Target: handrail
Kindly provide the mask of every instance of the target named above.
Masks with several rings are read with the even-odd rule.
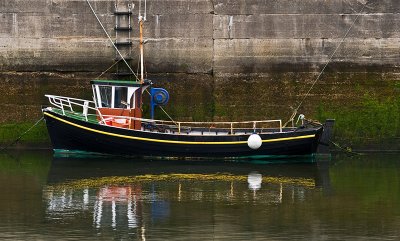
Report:
[[[66,99],[78,101],[83,101],[81,102],[87,101],[94,104],[94,101],[86,100],[87,99],[82,99],[70,97],[61,96],[53,95],[47,95],[46,93],[45,97],[52,98]]]
[[[165,125],[169,124],[177,127],[178,133],[182,133],[181,132],[183,128],[194,128],[189,124],[206,125],[213,125],[218,126],[225,125],[229,126],[225,128],[219,126],[219,129],[224,129],[229,130],[232,134],[234,130],[247,129],[251,129],[254,131],[258,130],[257,124],[268,123],[279,123],[279,132],[283,132],[282,121],[280,120],[266,120],[254,121],[232,122],[179,122],[181,121],[176,122],[160,120],[149,119],[133,117],[125,116],[107,115],[103,115],[104,120],[105,119],[113,118],[118,119],[125,119],[129,121],[135,120],[144,122],[148,123],[152,123],[156,125]],[[253,124],[249,127],[234,127],[234,124]],[[204,126],[200,126],[197,128],[207,128],[211,129],[217,127]]]
[[[96,111],[97,110],[96,108],[89,105],[91,104],[95,107],[95,105],[94,101],[90,101],[88,100],[75,98],[67,97],[52,95],[45,95],[49,100],[50,104],[57,107],[61,109],[63,113],[63,115],[65,115],[65,111],[64,107],[65,107],[69,108],[71,112],[74,112],[73,105],[79,106],[83,108],[82,110],[82,114],[85,118],[87,122],[88,119],[87,116],[89,115],[88,112],[89,109]]]
[[[135,120],[150,123],[157,125],[167,125],[167,124],[175,126],[178,128],[178,133],[181,133],[182,128],[189,128],[188,124],[189,125],[204,125],[198,128],[206,128],[211,129],[216,127],[214,126],[222,126],[226,124],[227,128],[219,127],[219,129],[230,130],[230,133],[234,133],[234,130],[243,129],[252,129],[255,133],[257,129],[259,129],[261,124],[272,123],[279,123],[279,131],[282,132],[282,122],[280,119],[270,120],[248,121],[232,121],[212,122],[208,121],[204,122],[182,121],[173,122],[173,121],[160,120],[141,118],[126,116],[109,115],[105,115],[101,114],[99,110],[95,106],[95,102],[83,99],[52,95],[45,95],[49,100],[50,104],[62,110],[63,115],[65,115],[65,107],[69,109],[71,112],[75,112],[73,108],[74,105],[82,107],[82,117],[83,115],[88,122],[88,116],[95,116],[99,115],[101,120],[100,123],[105,123],[105,119],[109,118],[126,119],[129,121]],[[252,124],[248,127],[235,127],[233,126],[243,125],[246,124]],[[96,114],[89,114],[88,111],[89,109],[95,111]],[[261,129],[265,129],[262,126]]]

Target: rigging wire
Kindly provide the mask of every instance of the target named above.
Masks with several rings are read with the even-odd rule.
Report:
[[[177,122],[166,112],[164,108],[161,107],[163,106],[158,106],[164,113],[164,115],[165,113],[167,117],[177,126],[178,126]],[[150,96],[151,98],[151,96],[150,92],[146,89],[146,91]]]
[[[159,106],[159,107],[170,120],[177,126],[178,126],[178,125],[174,119],[166,112],[162,106]]]
[[[120,59],[118,60],[114,63],[107,69],[100,74],[100,75],[95,78],[96,79],[98,79],[112,68],[122,60],[123,59]]]
[[[132,69],[118,49],[115,45],[113,41],[103,25],[97,15],[89,1],[90,0],[86,0],[90,8],[97,20],[100,25],[107,36],[112,45],[120,56],[121,58],[129,69],[133,74],[136,78],[136,81],[138,81],[138,77]]]
[[[119,60],[110,67],[99,76],[98,79],[101,76],[114,66],[121,60],[125,61],[124,62],[135,77],[137,82],[139,80],[138,75],[132,70],[130,66],[122,55],[118,49],[115,45],[110,36],[101,22],[93,8],[89,1],[90,0],[86,0],[86,1],[91,9],[98,22],[102,28],[105,34],[106,34],[112,45],[120,56],[122,58]],[[176,123],[170,115],[160,106],[159,105],[160,108],[172,122],[176,125]],[[143,20],[146,21],[146,15],[147,7],[146,0],[145,0],[144,15]],[[141,16],[141,0],[139,2],[139,16]],[[149,91],[146,88],[146,92],[150,95]]]
[[[318,80],[319,80],[328,65],[332,60],[337,51],[340,47],[341,45],[347,37],[350,31],[357,21],[361,14],[364,10],[368,3],[368,1],[366,1],[363,6],[361,10],[358,13],[355,19],[352,23],[348,30],[346,32],[344,36],[341,40],[338,45],[335,49],[319,74],[303,98],[300,102],[300,104],[294,110],[291,117],[290,118],[284,125],[284,128],[289,122],[293,121],[295,116],[296,116],[297,112],[308,96]]]

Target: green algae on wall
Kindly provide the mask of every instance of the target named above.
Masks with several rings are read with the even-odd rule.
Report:
[[[32,122],[14,123],[2,124],[0,126],[0,145],[5,146],[11,145],[15,141],[23,134],[24,134],[19,141],[19,143],[26,144],[42,144],[45,146],[49,146],[49,138],[45,124],[43,120],[25,134],[24,133],[36,123]]]
[[[333,118],[336,120],[335,125],[335,136],[338,140],[347,142],[349,144],[366,144],[376,142],[383,142],[400,137],[400,96],[392,96],[382,100],[376,98],[368,95],[365,95],[360,102],[352,106],[336,106],[320,105],[317,110],[316,117],[318,119],[323,120],[327,118]]]
[[[211,75],[199,74],[166,74],[154,75],[150,77],[156,87],[166,88],[170,94],[170,101],[164,108],[175,121],[237,121],[261,119],[281,119],[284,123],[289,117],[293,107],[298,105],[314,79],[314,73],[272,73],[267,75],[253,76],[239,76],[215,77]],[[390,140],[397,140],[394,146],[399,146],[400,128],[400,83],[396,74],[384,73],[344,73],[326,72],[323,77],[314,87],[310,95],[301,107],[298,113],[306,114],[307,118],[316,119],[323,122],[328,118],[337,119],[334,129],[335,139],[343,144],[358,145],[374,142],[379,143]],[[55,74],[47,73],[3,73],[1,79],[5,80],[1,87],[4,93],[0,98],[2,102],[0,109],[1,113],[9,113],[6,117],[0,120],[0,145],[4,146],[12,142],[33,125],[41,117],[41,105],[49,105],[43,94],[54,94],[86,99],[91,99],[91,92],[89,80],[98,75],[93,73],[59,73]],[[21,143],[30,144],[50,143],[45,125],[41,122],[21,139]],[[149,117],[148,98],[145,93],[143,111],[145,118]],[[168,120],[167,116],[157,107],[155,118]],[[21,79],[29,79],[30,81],[18,81]]]

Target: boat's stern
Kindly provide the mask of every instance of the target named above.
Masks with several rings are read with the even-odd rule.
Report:
[[[330,152],[330,147],[331,139],[333,135],[333,129],[335,120],[333,119],[327,119],[323,125],[323,129],[320,137],[318,146],[317,153],[322,154],[329,154]]]

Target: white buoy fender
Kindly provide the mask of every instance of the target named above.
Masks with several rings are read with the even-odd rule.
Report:
[[[247,141],[248,146],[252,149],[256,150],[257,149],[262,145],[262,141],[261,137],[257,134],[253,134],[251,135],[250,135]]]

